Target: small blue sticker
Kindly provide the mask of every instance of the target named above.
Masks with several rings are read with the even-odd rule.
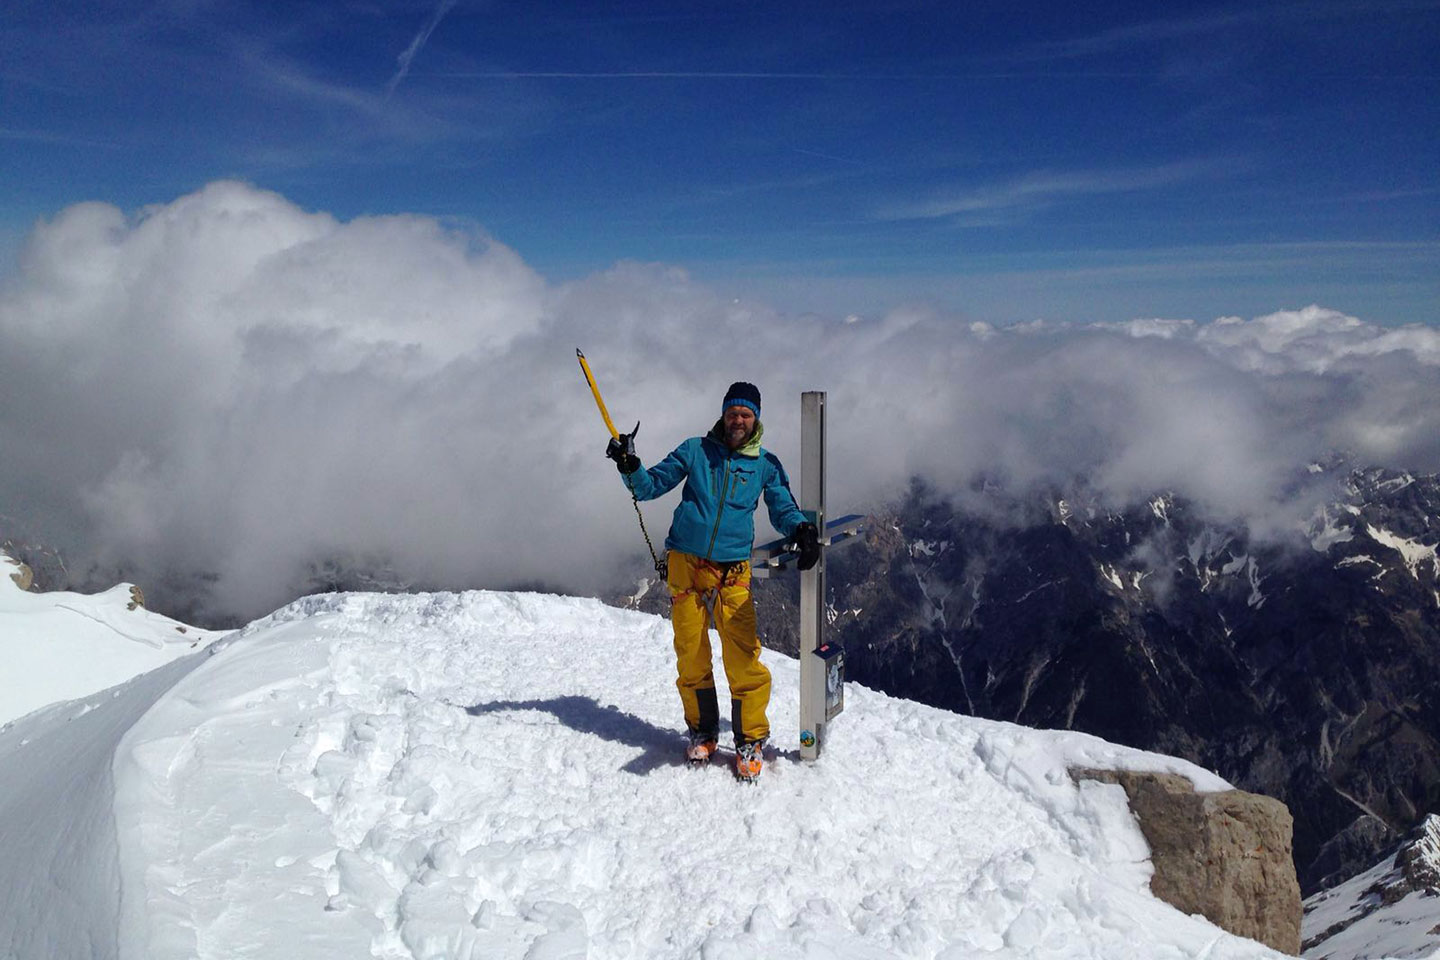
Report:
[[[800,739],[801,745],[808,748],[815,745],[815,738],[814,733],[808,730],[801,731]]]

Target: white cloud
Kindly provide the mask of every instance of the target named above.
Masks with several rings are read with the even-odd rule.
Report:
[[[241,183],[220,183],[131,217],[105,204],[78,204],[35,228],[0,293],[0,511],[25,518],[71,548],[71,568],[123,562],[135,576],[157,578],[167,569],[213,574],[216,609],[241,616],[261,613],[288,598],[310,563],[330,558],[374,559],[413,579],[456,588],[540,582],[583,593],[616,583],[643,550],[625,492],[602,454],[606,435],[573,357],[577,345],[590,357],[617,425],[643,421],[638,448],[649,463],[714,422],[723,388],[741,378],[761,385],[769,446],[798,471],[798,393],[829,390],[833,502],[857,509],[898,494],[913,473],[954,492],[982,474],[1022,488],[1085,476],[1114,501],[1171,487],[1228,516],[1275,517],[1298,467],[1336,448],[1409,469],[1440,469],[1440,333],[1429,327],[1382,328],[1317,306],[1243,321],[1135,320],[1092,326],[1047,322],[1009,328],[970,323],[918,306],[877,315],[785,316],[762,303],[719,297],[673,267],[627,263],[563,286],[549,284],[504,244],[418,216],[337,220]],[[662,539],[672,503],[648,506],[652,529]]]
[[[1303,370],[1322,374],[1347,358],[1403,353],[1424,366],[1440,366],[1440,329],[1417,325],[1387,329],[1364,323],[1360,319],[1315,305],[1300,310],[1279,312],[1257,318],[1247,323],[1237,318],[1222,318],[1200,332],[1199,341],[1216,351],[1227,354],[1237,366],[1275,371]]]

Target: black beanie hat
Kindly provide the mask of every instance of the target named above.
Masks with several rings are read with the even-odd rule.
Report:
[[[761,398],[760,392],[756,386],[747,382],[736,382],[731,384],[726,393],[722,408],[722,413],[731,407],[738,405],[750,408],[755,414],[758,420],[760,416]]]

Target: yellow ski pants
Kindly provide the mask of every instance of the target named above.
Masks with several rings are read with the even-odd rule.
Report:
[[[705,733],[718,733],[718,707],[709,630],[712,619],[721,639],[722,659],[731,696],[733,728],[736,744],[765,739],[770,734],[766,712],[771,690],[771,674],[761,661],[755,610],[750,588],[751,572],[748,561],[719,565],[673,549],[668,554],[668,581],[672,602],[672,621],[677,667],[677,683],[688,728]]]

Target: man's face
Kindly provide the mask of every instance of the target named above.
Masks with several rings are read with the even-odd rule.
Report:
[[[736,405],[725,409],[723,416],[723,423],[726,442],[730,449],[737,449],[745,443],[753,432],[756,420],[754,412],[747,407]]]

